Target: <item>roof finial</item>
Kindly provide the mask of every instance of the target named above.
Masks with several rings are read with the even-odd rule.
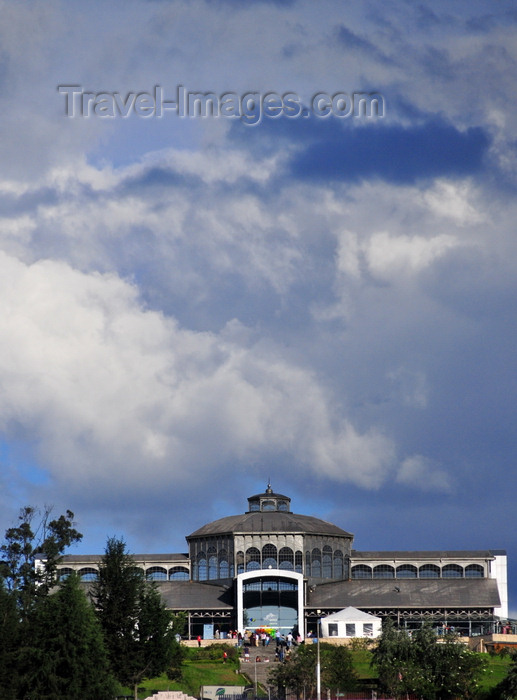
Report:
[[[273,493],[270,481],[270,477],[269,476],[267,486],[266,493],[269,494]]]

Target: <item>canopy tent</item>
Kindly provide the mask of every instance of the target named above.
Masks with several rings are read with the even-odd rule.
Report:
[[[330,637],[349,638],[363,637],[370,638],[377,638],[381,633],[381,618],[361,611],[352,607],[347,608],[327,616],[321,618],[321,637],[326,638]]]

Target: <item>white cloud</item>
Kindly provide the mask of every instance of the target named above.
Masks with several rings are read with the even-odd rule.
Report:
[[[472,200],[475,198],[476,194],[469,182],[453,182],[442,180],[438,180],[430,189],[423,193],[423,198],[432,212],[445,219],[450,218],[457,224],[465,226],[481,222],[484,218],[484,214],[477,209]]]
[[[404,459],[396,475],[396,482],[405,486],[413,487],[424,492],[438,492],[447,493],[451,491],[452,487],[450,476],[438,465],[434,461],[419,454],[416,454]]]
[[[446,234],[439,234],[430,239],[415,235],[411,236],[405,235],[390,235],[387,231],[373,234],[365,247],[365,255],[368,266],[373,275],[384,280],[396,280],[399,276],[416,275],[430,266],[433,262],[458,245],[457,241],[453,236]]]
[[[287,362],[276,350],[258,345],[242,346],[215,334],[182,330],[174,320],[141,307],[136,289],[113,275],[84,274],[63,263],[43,261],[28,265],[1,253],[0,258],[0,342],[6,350],[0,359],[0,423],[6,436],[14,429],[28,432],[39,445],[40,455],[56,480],[78,490],[120,479],[122,490],[186,480],[217,472],[229,459],[248,463],[259,451],[284,451],[310,471],[369,487],[380,486],[391,466],[393,451],[392,441],[373,428],[361,433],[346,420],[330,414],[328,396],[311,373]]]

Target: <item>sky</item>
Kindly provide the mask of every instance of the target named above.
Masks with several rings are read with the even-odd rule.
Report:
[[[102,553],[108,536],[124,537],[130,552],[186,552],[185,536],[213,519],[246,511],[248,496],[272,488],[291,497],[293,511],[323,518],[354,534],[355,549],[507,549],[509,560],[510,609],[517,618],[516,432],[517,152],[517,9],[513,1],[444,1],[213,0],[3,1],[0,15],[0,528],[12,526],[22,505],[53,506],[57,515],[71,508],[84,540],[69,553]],[[194,93],[213,95],[203,117]]]

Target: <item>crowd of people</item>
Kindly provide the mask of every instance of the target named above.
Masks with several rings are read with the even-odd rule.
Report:
[[[271,644],[275,644],[275,661],[283,661],[289,658],[292,648],[304,642],[298,632],[284,634],[276,630],[260,630],[252,631],[246,630],[243,634],[237,633],[238,646],[242,646],[244,661],[250,661],[250,647],[267,647]],[[262,661],[261,656],[256,656],[255,662]],[[264,661],[270,661],[267,656]]]

